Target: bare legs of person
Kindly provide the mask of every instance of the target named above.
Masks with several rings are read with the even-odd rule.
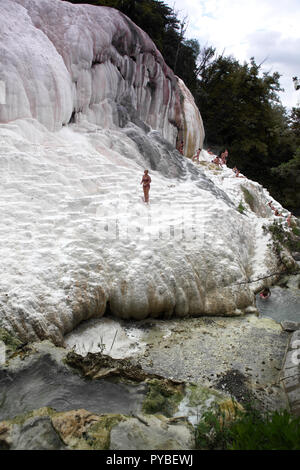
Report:
[[[149,203],[149,195],[150,185],[146,185],[148,186],[143,186],[144,196],[144,201],[145,203]]]

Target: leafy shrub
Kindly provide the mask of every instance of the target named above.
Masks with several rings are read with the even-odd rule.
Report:
[[[196,449],[223,450],[300,450],[300,418],[291,416],[286,410],[277,411],[270,413],[262,413],[248,405],[245,411],[240,411],[236,406],[234,419],[228,420],[219,407],[212,411],[205,413],[202,419],[195,428]]]
[[[245,209],[245,208],[242,203],[242,200],[239,204],[239,207],[238,205],[237,209],[242,215],[244,213]]]
[[[300,229],[297,227],[292,227],[292,231],[294,235],[299,236],[300,236]]]
[[[273,238],[275,242],[279,242],[280,243],[291,251],[300,251],[300,231],[298,227],[293,227],[292,232],[288,231],[285,231],[281,224],[275,220],[274,223],[268,227],[269,232],[271,233]]]
[[[243,192],[245,201],[250,207],[253,212],[255,212],[255,201],[254,197],[250,191],[248,189],[243,186],[241,186],[241,188]]]

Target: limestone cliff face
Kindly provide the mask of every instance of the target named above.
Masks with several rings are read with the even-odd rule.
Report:
[[[6,85],[6,102],[0,109],[0,123],[22,118],[34,118],[51,130],[59,130],[61,126],[84,117],[92,123],[106,127],[124,127],[130,120],[140,126],[145,124],[161,132],[163,137],[175,146],[178,136],[188,142],[184,152],[190,156],[203,144],[204,132],[200,114],[188,91],[168,67],[150,37],[119,11],[110,8],[87,5],[75,5],[59,0],[4,0],[0,2],[2,39],[0,45],[2,63],[0,78]],[[186,126],[187,119],[191,123]]]
[[[84,320],[110,312],[125,319],[157,317],[212,315],[234,315],[254,311],[254,291],[261,287],[254,280],[266,277],[270,280],[282,262],[274,256],[269,235],[265,235],[263,227],[273,215],[265,210],[270,197],[258,184],[236,176],[229,168],[217,169],[211,163],[211,155],[202,150],[199,165],[182,156],[175,148],[177,138],[185,142],[185,154],[190,157],[203,143],[202,119],[189,91],[167,66],[148,36],[123,15],[113,9],[71,4],[58,0],[0,0],[0,256],[1,264],[0,287],[0,326],[14,331],[24,340],[48,338],[62,345],[64,336]],[[152,179],[149,205],[144,204],[141,178],[146,167]],[[254,211],[245,203],[246,190],[251,193]],[[242,201],[245,209],[242,214],[237,209]]]

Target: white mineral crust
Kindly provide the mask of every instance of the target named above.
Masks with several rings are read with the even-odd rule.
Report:
[[[149,37],[122,14],[112,9],[87,5],[74,5],[58,0],[0,0],[0,79],[2,94],[0,106],[0,203],[1,207],[0,230],[0,325],[12,329],[24,339],[50,338],[58,343],[84,319],[104,316],[107,306],[116,317],[129,318],[239,314],[254,304],[253,286],[246,281],[268,274],[277,268],[277,261],[268,246],[270,240],[260,228],[270,214],[263,212],[269,196],[258,184],[234,177],[230,168],[216,173],[208,168],[208,153],[201,152],[202,165],[193,164],[174,149],[179,130],[185,132],[186,156],[191,156],[202,145],[204,135],[201,117],[189,92],[168,67]],[[256,194],[262,208],[261,213],[253,213],[248,206],[243,216],[236,209],[242,197],[241,184]],[[140,182],[145,167],[149,169],[152,180],[149,207],[143,203]]]

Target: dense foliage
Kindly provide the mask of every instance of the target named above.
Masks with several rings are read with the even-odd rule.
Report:
[[[160,0],[68,0],[74,3],[85,3],[114,7],[128,16],[150,36],[162,54],[167,63],[186,84],[193,94],[202,116],[206,133],[205,146],[211,147],[216,153],[227,147],[229,151],[229,165],[236,166],[248,177],[258,181],[267,187],[275,198],[291,210],[298,209],[300,200],[300,108],[295,108],[289,113],[280,103],[277,93],[281,90],[279,80],[281,76],[277,73],[262,73],[260,65],[256,64],[255,59],[251,58],[249,63],[240,64],[236,59],[230,56],[218,56],[212,47],[201,47],[196,39],[187,40],[184,36],[187,20],[179,20],[175,11]]]
[[[300,450],[300,419],[289,414],[286,410],[263,413],[257,410],[252,405],[248,405],[244,411],[240,411],[237,407],[231,416],[227,416],[218,406],[215,411],[209,411],[204,414],[201,420],[196,427],[195,434],[196,448],[203,450]]]
[[[236,166],[248,177],[260,182],[269,188],[274,197],[278,199],[287,207],[294,209],[299,206],[300,196],[300,178],[299,174],[300,164],[299,154],[300,136],[300,108],[293,108],[290,114],[280,103],[277,93],[281,90],[279,81],[280,75],[276,72],[272,74],[266,73],[260,73],[260,67],[252,57],[249,63],[241,64],[232,57],[214,56],[203,70],[198,80],[199,85],[196,100],[203,118],[206,134],[206,143],[216,151],[225,147],[230,150],[230,157],[229,165]]]

